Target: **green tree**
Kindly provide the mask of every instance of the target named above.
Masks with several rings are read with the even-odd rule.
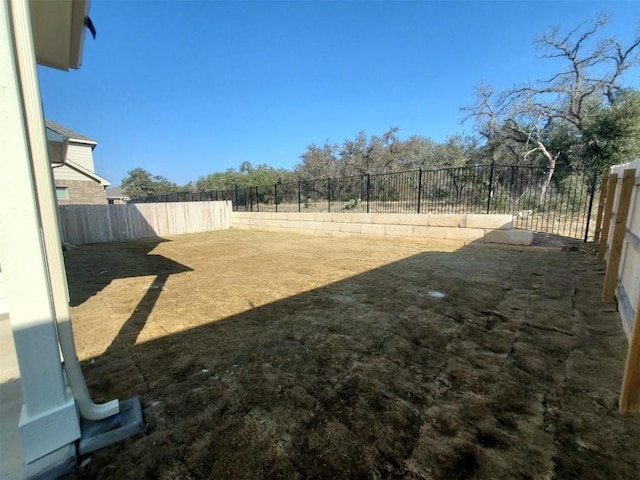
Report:
[[[121,184],[126,194],[132,198],[137,198],[176,192],[180,189],[176,184],[169,181],[165,178],[161,176],[153,175],[149,172],[141,168],[137,168],[128,172],[128,176],[123,179]]]
[[[369,137],[363,132],[358,133],[354,139],[346,139],[340,146],[326,141],[322,148],[312,143],[301,157],[304,162],[296,167],[295,173],[304,179],[313,179],[343,177],[399,171],[469,165],[479,162],[481,150],[476,139],[470,136],[455,135],[440,143],[425,137],[414,135],[405,140],[400,139],[398,135],[399,128],[393,127],[380,136],[374,135]]]
[[[279,169],[263,164],[253,166],[250,162],[246,161],[241,164],[237,170],[233,168],[228,169],[224,172],[218,172],[199,178],[195,185],[196,191],[233,190],[237,187],[242,188],[250,186],[271,185],[292,181],[292,172],[284,169]]]
[[[399,156],[398,165],[398,170],[414,170],[420,168],[426,169],[431,168],[435,168],[438,163],[439,155],[438,151],[440,144],[433,140],[422,136],[415,135],[402,142],[402,150]]]
[[[611,104],[602,104],[595,107],[589,119],[585,124],[580,141],[576,146],[577,161],[585,163],[588,168],[602,170],[612,165],[628,162],[633,159],[640,158],[640,90],[621,90],[615,94],[615,98]]]
[[[332,177],[338,176],[339,159],[338,158],[338,149],[337,145],[331,143],[327,140],[323,146],[312,144],[308,146],[306,151],[301,155],[302,163],[296,166],[294,171],[302,179],[308,180]]]

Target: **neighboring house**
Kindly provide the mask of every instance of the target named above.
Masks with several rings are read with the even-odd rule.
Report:
[[[130,201],[130,197],[123,191],[122,187],[112,187],[105,190],[106,194],[107,202],[110,204],[125,204]]]
[[[63,136],[68,142],[65,159],[52,159],[51,163],[56,191],[57,200],[60,205],[71,204],[107,204],[105,188],[110,185],[109,181],[95,173],[93,150],[97,145],[96,141],[51,121],[47,120],[45,124],[48,131]]]

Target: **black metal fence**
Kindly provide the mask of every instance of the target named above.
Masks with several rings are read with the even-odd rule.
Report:
[[[231,200],[234,211],[275,212],[392,213],[428,213],[451,214],[462,213],[507,214],[514,215],[514,227],[587,240],[591,234],[589,230],[598,177],[595,173],[556,171],[549,182],[547,168],[492,164],[474,166],[412,171],[310,180],[203,192],[181,192],[135,199],[131,202],[159,202]]]

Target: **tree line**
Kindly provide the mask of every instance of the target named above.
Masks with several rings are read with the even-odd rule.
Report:
[[[277,169],[264,164],[254,166],[249,162],[242,163],[239,168],[210,174],[181,187],[141,169],[132,170],[122,184],[126,193],[133,197],[188,190],[195,191],[228,190],[237,187],[293,182],[303,180],[459,166],[469,166],[492,163],[510,165],[540,166],[546,172],[545,188],[556,178],[562,178],[572,172],[600,172],[612,165],[640,157],[640,91],[623,85],[624,74],[640,64],[640,33],[626,46],[614,38],[599,35],[609,19],[601,15],[592,22],[580,25],[565,33],[554,27],[534,40],[542,62],[554,62],[558,69],[548,78],[499,91],[487,84],[477,87],[475,103],[462,107],[463,122],[472,122],[476,135],[453,135],[441,143],[417,134],[401,140],[398,127],[391,127],[381,135],[367,135],[364,131],[339,143],[310,144],[301,156],[301,162],[291,170]]]

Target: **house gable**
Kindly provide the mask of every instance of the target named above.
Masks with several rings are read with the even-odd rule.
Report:
[[[68,159],[65,163],[59,166],[54,166],[53,171],[55,180],[92,181],[104,187],[111,185],[109,181],[90,170]]]
[[[52,168],[58,202],[60,204],[103,204],[107,203],[105,188],[110,185],[109,181],[95,173],[95,168],[93,158],[93,150],[97,144],[95,140],[51,121],[47,119],[46,128],[50,131],[62,136],[67,142],[66,154],[60,164],[52,161]]]
[[[79,143],[84,143],[89,145],[93,145],[92,149],[97,145],[97,141],[90,138],[84,135],[67,128],[50,120],[46,120],[45,123],[46,127],[69,139],[71,141]]]

